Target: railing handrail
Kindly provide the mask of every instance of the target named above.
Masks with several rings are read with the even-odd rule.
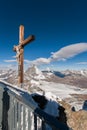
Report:
[[[34,110],[37,107],[37,104],[33,101],[33,99],[31,99],[31,96],[29,96],[29,93],[25,90],[21,88],[19,88],[17,86],[14,86],[4,81],[0,81],[0,87],[1,87],[1,84],[3,88],[7,88],[8,89],[8,94],[10,92],[20,102],[28,107],[29,107]],[[31,99],[31,100],[30,99]],[[32,100],[32,101],[31,100]]]

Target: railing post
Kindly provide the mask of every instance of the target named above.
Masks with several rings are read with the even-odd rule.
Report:
[[[45,127],[45,123],[42,119],[42,130],[43,130],[47,129]]]
[[[2,100],[3,94],[4,91],[2,87],[0,87],[0,130],[2,129],[2,113],[3,107],[2,109],[3,104]]]
[[[31,116],[31,112],[28,108],[28,130],[31,130],[31,118],[32,120]]]
[[[34,130],[37,130],[37,116],[38,115],[34,114]]]
[[[15,105],[15,96],[8,91],[8,93],[10,97],[10,106],[8,114],[8,120],[9,130],[17,130],[17,121],[15,121],[15,112],[16,114]]]
[[[3,93],[3,97],[2,102],[3,100],[2,113],[2,130],[9,130],[8,121],[8,116],[9,104],[9,100],[10,98],[7,92],[7,89],[5,88]]]

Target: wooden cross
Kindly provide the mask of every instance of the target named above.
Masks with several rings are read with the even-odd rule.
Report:
[[[29,43],[35,39],[34,35],[30,35],[27,39],[24,40],[24,26],[22,25],[20,25],[19,30],[19,44],[16,46],[14,46],[13,50],[17,53],[16,56],[18,63],[18,85],[22,87],[23,83],[23,69],[24,55],[24,47]]]

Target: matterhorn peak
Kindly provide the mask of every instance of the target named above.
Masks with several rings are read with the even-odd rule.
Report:
[[[34,64],[31,68],[30,66],[26,72],[29,76],[34,78],[35,79],[39,80],[40,79],[45,79],[44,75],[43,74],[40,69],[37,69],[39,68],[35,65]]]
[[[33,65],[32,68],[34,72],[38,75],[38,74],[42,74],[43,73],[39,70],[41,69],[37,69],[39,68],[35,65]]]

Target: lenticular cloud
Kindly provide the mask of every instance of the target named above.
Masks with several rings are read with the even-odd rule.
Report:
[[[79,44],[74,44],[61,48],[59,51],[52,53],[51,57],[51,61],[61,60],[65,60],[69,58],[73,57],[83,52],[87,51],[87,43],[77,43]]]
[[[78,44],[74,44],[67,46],[66,46],[62,48],[56,52],[52,53],[54,52],[52,52],[50,57],[48,58],[39,58],[31,62],[37,65],[44,64],[49,64],[51,62],[55,61],[59,61],[63,60],[63,61],[75,56],[86,51],[87,51],[87,43],[76,43]]]

